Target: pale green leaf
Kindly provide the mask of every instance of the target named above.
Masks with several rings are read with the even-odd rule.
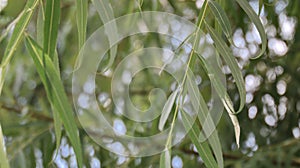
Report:
[[[159,121],[159,125],[158,127],[160,131],[162,131],[167,120],[170,114],[176,98],[178,91],[179,90],[175,90],[169,97],[162,111],[161,116]]]
[[[7,69],[11,59],[12,59],[14,53],[23,36],[25,30],[28,24],[37,5],[39,0],[28,0],[26,5],[24,9],[19,16],[19,19],[17,23],[16,24],[10,39],[5,50],[4,54],[0,67],[0,94],[1,94],[4,82]]]
[[[0,167],[3,168],[9,168],[9,163],[6,155],[6,151],[4,139],[1,126],[0,124]]]
[[[160,168],[171,168],[171,155],[169,150],[168,149],[164,151],[163,151],[160,156]]]
[[[59,73],[55,67],[49,56],[47,54],[43,54],[43,51],[34,40],[29,37],[26,37],[26,46],[30,54],[34,61],[36,68],[45,87],[47,94],[49,100],[54,109],[59,115],[64,125],[67,134],[74,149],[77,159],[79,167],[82,167],[82,156],[80,140],[78,134],[77,128],[73,113],[72,108],[69,102],[62,83],[60,77]],[[50,94],[53,98],[49,97]],[[44,55],[44,60],[42,59]]]
[[[198,137],[198,141],[201,142],[205,141],[207,137],[212,148],[212,152],[213,152],[217,160],[219,167],[223,167],[223,159],[221,146],[220,142],[213,119],[212,119],[207,106],[204,99],[199,91],[197,87],[197,85],[193,84],[192,77],[191,79],[191,74],[187,74],[186,82],[186,86],[189,91],[189,95],[193,106],[195,107],[199,107],[198,113],[198,118],[202,127],[202,131],[197,135]]]
[[[259,53],[254,59],[259,57],[263,55],[266,50],[267,44],[267,37],[263,26],[258,15],[255,12],[250,5],[247,0],[236,0],[241,7],[246,13],[250,19],[254,24],[259,32],[262,43],[262,47]]]
[[[216,2],[211,0],[210,2],[209,0],[209,5],[212,12],[216,18],[218,22],[222,28],[223,31],[227,38],[230,39],[232,38],[232,30],[230,22],[223,8]]]
[[[111,22],[105,26],[105,31],[109,41],[109,43],[112,47],[110,49],[110,59],[108,64],[105,69],[111,67],[115,59],[117,52],[117,45],[112,46],[118,39],[118,29],[115,21],[114,20],[114,13],[111,5],[109,1],[110,0],[92,0],[92,1],[98,12],[103,23],[104,24]]]

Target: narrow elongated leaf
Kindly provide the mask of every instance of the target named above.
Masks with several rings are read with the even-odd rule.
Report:
[[[44,15],[45,19],[43,23],[38,23],[41,25],[37,25],[42,27],[44,31],[44,32],[42,36],[40,32],[38,32],[40,37],[41,35],[43,39],[43,44],[44,48],[43,52],[49,56],[54,64],[57,71],[58,73],[59,71],[59,65],[58,56],[56,52],[57,39],[60,20],[60,0],[52,0],[46,2],[46,7]],[[61,131],[62,123],[61,118],[59,117],[57,109],[55,108],[53,104],[51,104],[52,109],[53,113],[54,123],[54,127],[56,139],[56,147],[58,148],[60,145],[62,130]],[[53,92],[51,87],[46,83],[50,82],[46,82],[44,85],[46,86],[49,91],[49,97],[50,103],[54,101],[50,99],[55,99],[52,95]],[[46,62],[45,61],[45,66],[48,66]],[[38,27],[40,29],[36,29],[38,30],[42,29]],[[48,80],[48,78],[45,79]]]
[[[237,113],[241,112],[245,104],[246,95],[245,84],[243,78],[242,73],[235,58],[234,57],[231,50],[227,45],[217,33],[216,31],[207,24],[206,25],[207,29],[211,36],[215,44],[217,51],[223,56],[224,60],[229,67],[230,69],[236,84],[239,92],[240,98],[240,105],[238,110]]]
[[[236,141],[236,142],[238,149],[240,145],[239,146],[240,132],[240,127],[239,122],[236,115],[232,114],[229,114],[229,116],[234,126]]]
[[[162,112],[159,122],[159,127],[158,127],[160,131],[162,131],[167,120],[170,114],[172,108],[174,104],[176,96],[177,96],[178,90],[175,90],[169,97],[162,111]]]
[[[66,94],[58,72],[53,63],[48,55],[43,53],[43,51],[34,40],[29,37],[26,37],[26,46],[30,54],[34,61],[36,67],[44,86],[49,86],[49,88],[45,87],[47,94],[49,100],[54,109],[59,115],[65,127],[65,129],[76,154],[79,167],[82,167],[82,156],[80,140],[78,134],[76,124],[73,113],[72,108],[68,101]],[[43,61],[43,54],[45,59]],[[51,94],[53,98],[49,97]],[[44,62],[42,62],[45,61],[45,65]],[[51,88],[51,90],[48,89]]]
[[[217,130],[215,130],[208,138],[208,140],[214,154],[218,164],[218,167],[224,167],[224,165],[222,149],[220,141]]]
[[[184,126],[186,129],[191,128],[188,133],[188,135],[192,142],[195,146],[206,167],[217,168],[218,166],[218,165],[215,160],[208,143],[206,141],[202,142],[199,140],[200,130],[197,124],[195,122],[192,126],[191,122],[192,120],[190,116],[185,112],[181,109],[182,113],[182,118]]]
[[[4,139],[1,126],[0,124],[0,167],[3,168],[9,168],[9,164],[6,154],[6,150],[5,146]]]
[[[160,168],[171,168],[171,155],[169,150],[167,148],[167,150],[161,153],[160,160]]]
[[[199,142],[203,142],[208,136],[208,140],[212,148],[212,152],[213,152],[217,160],[218,165],[219,167],[223,167],[223,158],[221,146],[219,138],[216,130],[216,126],[209,112],[209,110],[205,101],[195,84],[193,86],[192,82],[193,82],[190,74],[188,72],[186,80],[186,87],[188,88],[191,101],[194,107],[199,107],[198,114],[198,118],[202,127],[202,131],[196,136],[198,136],[198,140]]]
[[[12,58],[15,51],[23,36],[25,30],[32,16],[33,12],[37,5],[39,0],[28,0],[26,5],[24,9],[21,13],[19,17],[19,19],[15,26],[14,30],[10,39],[5,50],[4,54],[0,67],[0,94],[1,94],[5,78],[5,76],[7,69],[9,63]]]
[[[77,24],[78,32],[79,48],[82,47],[86,39],[86,33],[87,23],[88,5],[88,1],[86,0],[76,0],[77,16]]]
[[[98,12],[103,23],[104,24],[109,23],[107,22],[113,21],[105,27],[105,30],[106,34],[108,37],[110,45],[113,45],[118,39],[118,29],[116,23],[112,20],[116,19],[114,17],[114,13],[111,5],[109,1],[110,0],[92,0],[92,1]],[[116,45],[110,48],[110,59],[108,64],[105,69],[111,67],[115,59],[117,52],[117,45]]]
[[[232,30],[230,22],[223,8],[215,1],[211,1],[213,0],[209,1],[209,5],[212,12],[216,18],[218,22],[222,28],[223,31],[227,38],[231,39],[232,37]]]
[[[44,25],[45,21],[44,10],[42,3],[39,7],[39,9],[37,19],[36,29],[37,43],[41,46],[43,46],[44,38]]]
[[[249,1],[243,0],[236,0],[241,7],[246,13],[252,22],[253,22],[257,29],[260,35],[261,40],[262,42],[262,46],[261,50],[257,56],[252,59],[255,59],[263,55],[266,50],[267,44],[267,37],[263,26],[258,15],[257,15],[248,2]]]
[[[60,0],[50,0],[52,1],[47,0],[46,3],[45,15],[44,32],[44,42],[43,44],[44,48],[44,52],[53,60],[55,60],[59,58],[54,58],[56,48],[58,31],[60,19]]]

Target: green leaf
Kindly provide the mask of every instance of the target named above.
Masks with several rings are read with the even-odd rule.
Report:
[[[0,167],[3,168],[9,168],[9,163],[6,155],[6,151],[4,139],[1,126],[0,124]]]
[[[167,149],[161,153],[160,158],[160,168],[171,168],[171,155],[169,150]]]
[[[42,3],[39,7],[38,15],[37,18],[36,31],[37,41],[40,46],[42,46],[44,41],[44,25],[45,21],[44,10],[43,5]]]
[[[222,28],[223,31],[227,38],[230,39],[232,38],[232,30],[230,22],[225,12],[221,6],[216,2],[211,0],[210,2],[209,0],[209,5],[212,12],[216,18],[218,22]]]
[[[224,87],[220,81],[219,77],[215,75],[215,69],[208,66],[207,67],[209,73],[208,75],[218,94],[220,96],[225,107],[228,112],[234,127],[237,145],[239,146],[240,128],[237,118],[234,114],[238,113],[242,111],[243,108],[245,103],[246,93],[245,86],[243,78],[241,71],[238,66],[237,62],[231,53],[231,50],[222,39],[218,36],[217,32],[213,29],[207,24],[206,25],[207,29],[215,43],[216,48],[219,53],[223,56],[226,63],[229,67],[235,80],[240,96],[240,105],[239,110],[235,113],[233,107],[232,102]]]
[[[51,59],[58,73],[59,71],[59,65],[58,56],[56,52],[57,39],[60,20],[60,0],[52,0],[50,1],[46,1],[46,7],[44,17],[45,15],[45,20],[42,26],[43,26],[44,30],[43,38],[44,42],[43,44],[44,48],[43,52],[48,55]],[[61,131],[62,123],[61,119],[58,114],[57,108],[55,108],[53,104],[51,104],[52,110],[53,111],[54,125],[56,140],[56,147],[58,148],[60,145],[62,130]],[[49,91],[48,93],[50,102],[51,102],[55,101],[50,99],[56,99],[52,95],[53,92],[51,87],[48,84],[48,78],[46,78],[46,82],[44,83],[45,87],[47,87]],[[45,61],[45,67],[49,65]],[[46,58],[43,58],[43,62],[44,60]]]
[[[11,59],[12,59],[14,53],[23,36],[25,30],[32,16],[33,12],[37,5],[39,0],[28,0],[26,5],[24,9],[19,16],[19,19],[15,26],[14,30],[9,41],[5,50],[4,54],[0,67],[0,94],[1,94],[4,82],[7,69]]]
[[[248,1],[244,0],[236,0],[241,7],[246,13],[250,19],[254,24],[259,32],[262,43],[262,48],[258,55],[257,56],[252,59],[254,59],[258,58],[263,55],[266,50],[267,44],[267,37],[263,26],[258,15],[255,12],[249,4]]]
[[[186,129],[191,128],[188,133],[188,135],[192,142],[195,146],[200,156],[204,162],[205,166],[211,168],[217,168],[218,166],[218,165],[215,160],[208,143],[206,141],[202,142],[199,140],[200,130],[195,121],[192,126],[192,118],[182,109],[181,108],[182,114],[182,118],[184,126]]]
[[[169,97],[162,111],[161,116],[159,122],[159,130],[162,131],[167,120],[169,116],[175,101],[178,91],[178,89],[174,91]]]
[[[86,0],[76,0],[77,16],[77,22],[78,32],[79,48],[82,47],[85,42],[86,38],[87,21],[88,7],[88,1]]]
[[[229,67],[230,69],[238,89],[240,97],[240,105],[238,110],[237,113],[241,112],[245,104],[246,95],[245,84],[243,78],[242,73],[235,58],[234,57],[231,50],[218,34],[216,31],[207,24],[206,25],[207,29],[211,36],[215,44],[217,51],[223,56],[224,60]],[[226,102],[225,107],[226,108],[226,106],[231,106],[232,102],[227,99],[229,98],[228,96],[225,100]],[[226,109],[228,110],[234,114],[235,112],[231,110],[234,110],[235,109]]]
[[[112,46],[118,39],[118,29],[115,21],[114,20],[114,13],[111,5],[109,1],[110,0],[92,0],[92,1],[98,12],[103,23],[104,24],[111,22],[105,26],[105,31],[107,36],[109,40],[109,44],[113,47],[110,48],[110,59],[108,64],[105,69],[111,67],[115,59],[117,52],[117,45]]]
[[[59,26],[60,18],[60,0],[47,0],[46,3],[45,15],[44,32],[44,41],[43,45],[45,54],[46,54],[52,59],[50,60],[55,60],[59,58],[54,58],[55,54],[56,46],[57,42],[57,38]]]
[[[49,88],[45,87],[47,94],[49,100],[54,109],[59,115],[64,125],[67,134],[74,149],[79,167],[82,167],[82,154],[80,141],[75,120],[74,117],[71,105],[70,105],[58,72],[53,63],[48,55],[43,53],[43,51],[34,40],[29,37],[26,37],[26,46],[30,54],[34,61],[37,70],[44,85],[45,86],[49,86]],[[49,95],[53,95],[53,98],[50,98]],[[43,61],[43,54],[45,59]],[[45,61],[45,65],[44,62],[42,62]]]
[[[216,158],[218,165],[218,167],[224,167],[224,165],[222,149],[220,141],[217,130],[215,130],[208,138],[209,143],[211,146],[213,152]]]
[[[191,100],[194,107],[199,107],[198,114],[198,118],[202,127],[202,132],[200,132],[197,136],[200,138],[197,138],[199,142],[205,141],[207,136],[210,144],[212,148],[212,150],[217,160],[218,166],[220,167],[224,167],[223,164],[223,158],[221,146],[220,142],[213,119],[212,119],[207,106],[204,99],[198,89],[196,85],[192,83],[193,81],[189,72],[187,75],[186,82],[186,86],[189,91],[189,95]]]

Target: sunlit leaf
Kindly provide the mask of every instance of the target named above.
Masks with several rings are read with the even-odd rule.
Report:
[[[258,15],[257,15],[248,2],[249,1],[243,0],[236,0],[241,7],[246,13],[250,19],[254,24],[259,32],[262,43],[262,47],[260,52],[254,59],[259,57],[263,55],[265,53],[267,45],[267,37],[263,26]]]
[[[4,139],[1,126],[0,124],[0,167],[3,168],[9,168],[9,163],[6,155],[6,151]]]
[[[105,26],[105,31],[109,41],[109,43],[112,47],[110,49],[110,57],[109,62],[105,69],[111,67],[115,59],[117,52],[117,45],[112,46],[118,39],[118,29],[116,24],[114,20],[114,13],[111,5],[109,1],[110,0],[92,0],[92,1],[98,12],[103,23],[104,24],[111,22]]]
[[[26,5],[24,9],[21,13],[19,17],[19,19],[15,26],[14,30],[8,43],[4,53],[0,67],[0,92],[1,94],[2,90],[5,78],[6,71],[11,59],[12,59],[14,53],[23,36],[23,34],[28,24],[37,5],[39,0],[28,0]]]
[[[60,76],[57,70],[48,55],[43,53],[43,51],[34,40],[29,37],[26,37],[26,45],[29,52],[34,61],[37,70],[44,85],[44,86],[48,86],[52,89],[50,90],[45,87],[47,94],[49,100],[54,109],[59,115],[63,123],[68,136],[76,154],[79,167],[82,167],[82,157],[80,140],[78,134],[77,128],[73,113],[72,108],[65,93],[63,85],[59,76]],[[53,95],[53,98],[50,98],[49,95]],[[47,66],[45,66],[43,61],[44,61]],[[45,59],[43,60],[43,54]],[[51,91],[53,93],[48,93]]]
[[[161,116],[159,121],[159,125],[158,127],[160,131],[162,131],[167,120],[170,114],[175,101],[176,95],[177,97],[178,90],[177,90],[173,92],[169,97],[162,111]]]

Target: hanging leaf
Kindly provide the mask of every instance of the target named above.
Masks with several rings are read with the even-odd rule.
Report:
[[[221,147],[219,138],[216,130],[216,126],[209,112],[209,110],[205,101],[198,89],[196,84],[193,84],[192,77],[191,79],[191,74],[188,73],[187,76],[186,81],[186,85],[193,106],[195,107],[199,107],[198,114],[198,118],[202,127],[202,131],[199,130],[199,134],[197,135],[197,139],[200,143],[201,142],[205,141],[207,137],[212,149],[212,150],[217,160],[219,167],[223,167],[223,160],[222,149]],[[189,121],[190,123],[193,121]],[[197,126],[196,127],[199,129]]]
[[[61,82],[60,76],[58,72],[50,58],[47,54],[43,54],[43,51],[34,40],[29,37],[26,37],[26,46],[30,54],[34,61],[37,70],[44,85],[45,86],[49,86],[50,90],[46,87],[47,96],[50,102],[54,109],[59,115],[65,127],[65,129],[76,154],[79,167],[82,167],[82,157],[80,140],[78,135],[77,128],[73,113],[72,108],[68,101],[68,99],[64,90],[63,84]],[[49,97],[50,94],[54,98]],[[44,55],[44,60],[42,59]],[[45,61],[45,65],[44,62],[42,62]]]
[[[111,67],[115,59],[117,52],[117,45],[114,45],[115,41],[116,43],[118,39],[118,29],[115,21],[112,20],[116,19],[114,17],[114,13],[111,5],[109,1],[110,0],[92,0],[92,1],[98,12],[103,23],[103,24],[110,23],[105,26],[105,31],[109,41],[110,46],[112,46],[110,49],[110,57],[108,65],[104,68],[105,70]]]
[[[209,5],[212,12],[216,18],[222,29],[224,33],[229,40],[232,39],[232,30],[230,22],[223,8],[215,1],[211,1],[213,0],[209,1]]]
[[[44,43],[43,45],[45,54],[47,54],[51,59],[56,67],[59,68],[58,57],[56,53],[55,55],[56,50],[57,40],[59,26],[60,20],[60,0],[52,0],[50,1],[46,1],[45,17],[44,30]]]
[[[257,56],[252,59],[254,59],[258,58],[264,54],[266,50],[267,44],[267,37],[263,26],[258,15],[257,15],[248,2],[249,1],[243,0],[236,0],[241,7],[246,13],[252,22],[253,22],[257,29],[260,35],[261,40],[262,42],[262,46],[261,50]]]
[[[86,0],[76,0],[76,4],[77,12],[76,10],[77,16],[77,26],[78,32],[79,48],[79,50],[81,46],[82,47],[85,42],[86,38],[87,21],[88,9],[88,1]]]
[[[241,112],[245,104],[246,95],[245,84],[243,78],[242,73],[235,58],[234,57],[231,50],[227,45],[217,33],[216,31],[207,24],[206,23],[206,27],[212,38],[215,44],[215,46],[219,54],[220,53],[222,57],[223,55],[224,60],[229,67],[230,69],[236,84],[239,92],[240,98],[240,104],[237,113]],[[226,104],[229,105],[229,103]]]
[[[192,120],[188,114],[183,110],[180,110],[184,112],[180,113],[182,114],[182,118],[184,126],[187,129],[191,128],[188,133],[188,135],[192,142],[195,146],[199,154],[199,155],[202,159],[203,160],[206,167],[218,167],[218,165],[215,160],[208,143],[206,141],[202,142],[199,139],[200,132],[201,132],[195,121],[192,126],[191,122]]]
[[[166,149],[165,151],[161,153],[160,158],[160,168],[171,168],[171,155],[169,149]]]

